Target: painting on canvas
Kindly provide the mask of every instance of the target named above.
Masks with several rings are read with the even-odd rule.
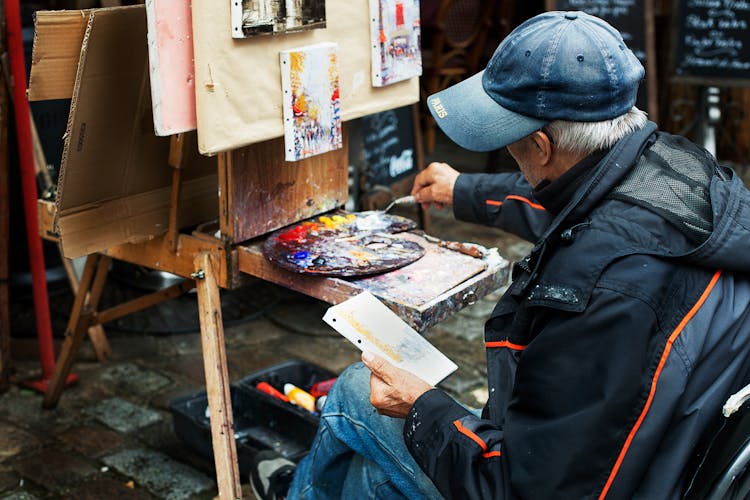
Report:
[[[422,74],[420,43],[421,30],[419,0],[370,0],[370,6],[372,61],[372,85],[378,87],[409,79]]]
[[[232,37],[237,38],[244,38],[267,34],[279,34],[327,27],[326,25],[325,0],[231,0],[232,10]]]
[[[327,42],[280,52],[281,65],[286,161],[295,161],[342,147],[340,99],[339,94],[339,79],[337,57],[337,44]]]

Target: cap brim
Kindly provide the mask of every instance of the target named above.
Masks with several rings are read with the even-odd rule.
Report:
[[[483,70],[477,74],[459,83],[428,97],[427,101],[428,107],[437,124],[449,138],[465,149],[482,152],[496,150],[523,138],[544,126],[549,120],[541,120],[516,113],[501,106],[486,93],[482,84]]]

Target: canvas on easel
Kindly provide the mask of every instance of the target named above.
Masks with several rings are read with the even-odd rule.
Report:
[[[285,160],[294,161],[341,148],[342,142],[338,63],[338,47],[336,43],[325,42],[298,48],[282,51],[280,55],[282,86],[285,147]]]
[[[369,0],[370,11],[372,62],[371,78],[373,86],[378,87],[409,79],[422,74],[420,39],[421,26],[420,21],[420,9],[419,0]]]
[[[326,27],[326,15],[325,0],[230,0],[232,20],[232,38],[246,38],[261,35],[290,33]]]

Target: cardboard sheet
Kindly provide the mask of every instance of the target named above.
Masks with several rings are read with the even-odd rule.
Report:
[[[168,226],[169,189],[172,173],[168,163],[169,139],[154,136],[148,73],[145,7],[137,6],[90,11],[87,29],[83,39],[67,128],[58,186],[57,223],[65,256],[73,258],[123,243],[140,241],[165,232]],[[180,225],[187,225],[215,218],[218,210],[216,187],[218,181],[215,160],[200,156],[196,151],[188,151],[183,177],[186,186],[180,204]]]
[[[146,0],[148,27],[149,62],[154,126],[157,135],[164,136],[196,129],[193,50],[191,12],[189,0]]]
[[[339,59],[342,119],[346,121],[369,114],[414,103],[419,99],[418,78],[375,89],[371,85],[371,62],[369,0],[329,0],[326,4],[327,27],[298,33],[256,37],[238,40],[232,38],[231,27],[230,1],[194,0],[192,4],[199,150],[205,154],[212,154],[284,135],[282,111],[281,76],[278,61],[280,51],[321,42],[337,42],[340,48]]]
[[[89,11],[36,11],[35,33],[28,92],[29,100],[34,101],[52,99],[66,99],[72,96],[76,73],[83,39],[89,20]]]

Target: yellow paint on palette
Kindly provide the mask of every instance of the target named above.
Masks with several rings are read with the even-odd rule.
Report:
[[[334,229],[338,228],[341,224],[346,224],[351,221],[346,217],[337,214],[331,217],[325,216],[320,216],[319,221],[323,223],[327,229]]]
[[[326,216],[321,216],[318,220],[324,224],[326,228],[331,229],[335,229],[336,225],[331,218],[330,218]]]

